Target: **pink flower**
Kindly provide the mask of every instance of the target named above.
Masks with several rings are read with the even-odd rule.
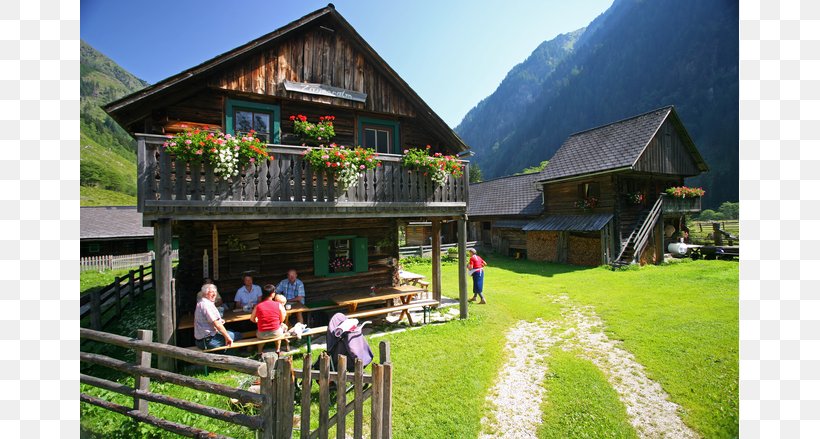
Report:
[[[253,157],[249,159],[250,163],[254,163],[255,161],[255,160]]]
[[[237,146],[234,147],[234,150],[237,151],[241,148],[237,145]]]
[[[329,159],[329,155],[325,154],[320,157],[325,160]]]
[[[201,149],[197,150],[196,153],[197,155],[201,155],[203,154],[203,150]]]
[[[189,139],[186,139],[185,142],[188,146],[189,145],[193,142]]]
[[[364,169],[367,167],[364,165],[360,165],[360,169]]]

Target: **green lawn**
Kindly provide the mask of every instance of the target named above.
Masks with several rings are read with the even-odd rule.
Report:
[[[116,277],[121,277],[129,273],[130,269],[122,269],[118,270],[112,270],[98,271],[90,270],[80,272],[80,295],[82,296],[105,287],[113,283]]]
[[[477,437],[486,408],[485,398],[504,359],[504,334],[507,327],[519,320],[558,319],[561,311],[551,298],[562,293],[579,305],[591,305],[604,321],[610,338],[619,340],[646,368],[647,374],[661,384],[683,411],[681,419],[704,437],[737,437],[738,429],[738,264],[726,261],[698,261],[614,272],[604,268],[585,268],[488,256],[485,290],[489,305],[470,304],[470,318],[371,339],[375,351],[380,340],[390,340],[394,365],[394,433],[396,438],[430,438]],[[548,360],[549,371],[543,383],[546,393],[539,437],[599,437],[602,430],[610,431],[612,437],[635,437],[622,405],[600,371],[591,363],[573,354],[554,349]],[[139,437],[123,417],[83,407],[82,420],[84,428],[112,437]],[[443,288],[446,295],[457,296],[457,266],[453,263],[443,264]],[[407,264],[406,269],[430,276],[430,263]],[[230,373],[211,373],[210,379],[239,383]],[[231,436],[252,437],[249,433],[230,431]]]

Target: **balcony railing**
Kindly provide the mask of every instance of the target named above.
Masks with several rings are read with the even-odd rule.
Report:
[[[429,178],[400,166],[401,156],[381,154],[377,156],[383,165],[360,175],[358,183],[342,191],[332,174],[315,171],[302,155],[306,147],[283,145],[268,145],[268,150],[275,158],[249,165],[235,177],[223,178],[216,176],[211,164],[189,163],[172,158],[161,146],[166,138],[154,135],[138,135],[138,159],[139,163],[138,206],[145,216],[180,218],[206,212],[210,215],[257,213],[269,217],[296,217],[313,212],[322,216],[352,216],[377,213],[383,216],[439,214],[463,214],[466,210],[469,186],[469,174],[466,161],[464,175],[457,178],[449,175],[444,186],[435,185]]]
[[[663,203],[663,211],[666,213],[699,213],[701,210],[701,197],[687,198],[678,198],[670,196],[666,196]]]

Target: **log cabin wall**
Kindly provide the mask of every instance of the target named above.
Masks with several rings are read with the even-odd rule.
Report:
[[[431,245],[432,230],[432,226],[428,225],[406,225],[406,245],[410,246],[427,245]]]
[[[614,212],[618,197],[614,182],[614,173],[557,182],[548,183],[544,185],[545,197],[544,213],[552,215],[553,214],[576,215],[588,213],[601,213]],[[578,186],[584,183],[598,183],[600,192],[597,208],[584,210],[574,206],[575,202],[581,200]]]
[[[175,227],[180,243],[180,260],[176,275],[177,282],[178,308],[182,311],[192,308],[203,277],[203,254],[207,250],[209,261],[209,272],[212,278],[214,273],[213,248],[213,224],[217,226],[219,262],[219,275],[215,282],[224,300],[230,300],[241,285],[241,275],[248,270],[254,274],[254,283],[262,286],[269,283],[275,284],[285,278],[288,269],[295,268],[305,285],[307,302],[320,301],[338,293],[367,290],[371,286],[388,286],[397,284],[397,265],[390,261],[398,256],[397,237],[398,231],[396,219],[374,219],[328,220],[230,221],[207,222],[203,221],[178,222]],[[314,260],[313,241],[331,235],[352,235],[368,238],[368,272],[344,276],[314,277]],[[377,252],[375,246],[386,237],[391,237],[392,245]]]
[[[687,149],[672,118],[667,118],[635,164],[633,168],[636,172],[682,176],[692,176],[699,175],[700,171],[691,154]]]

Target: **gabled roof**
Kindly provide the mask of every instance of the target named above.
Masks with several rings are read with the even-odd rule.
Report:
[[[362,52],[368,61],[398,89],[399,89],[416,108],[420,117],[425,119],[433,125],[441,135],[450,140],[454,147],[462,151],[470,149],[464,142],[385,61],[335,9],[335,5],[331,3],[326,6],[271,32],[234,49],[217,56],[200,64],[106,105],[103,109],[119,122],[118,114],[130,106],[165,95],[179,85],[200,78],[214,69],[264,47],[274,44],[301,28],[316,22],[325,17],[334,21],[348,33],[352,41]]]
[[[575,215],[550,215],[532,221],[522,228],[525,231],[599,231],[613,218],[613,214],[609,213],[607,214]]]
[[[472,184],[469,189],[470,195],[468,206],[468,216],[528,215],[533,216],[540,214],[543,210],[541,192],[537,190],[534,184],[538,179],[539,173],[509,176]]]
[[[142,214],[138,212],[135,206],[107,206],[103,207],[81,207],[81,232],[80,239],[140,238],[148,238],[153,237],[153,227],[143,227]]]
[[[573,134],[569,136],[552,158],[546,168],[540,175],[539,181],[545,181],[621,169],[629,169],[633,167],[664,122],[671,117],[678,132],[685,145],[701,172],[709,170],[680,120],[673,106],[668,106],[605,125]]]

